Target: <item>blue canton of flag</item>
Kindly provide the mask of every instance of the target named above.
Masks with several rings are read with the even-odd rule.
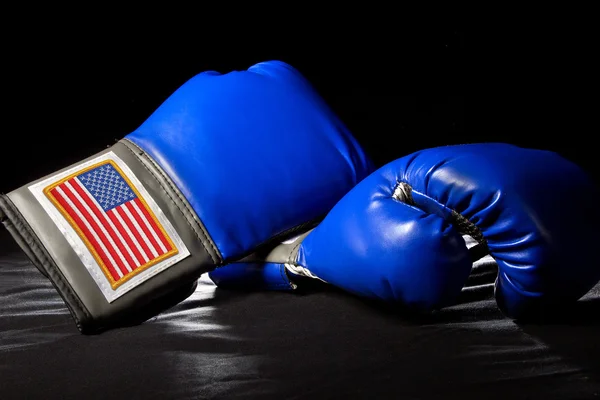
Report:
[[[79,175],[78,179],[95,199],[105,212],[136,198],[136,196],[132,189],[114,167],[110,164],[104,164]]]

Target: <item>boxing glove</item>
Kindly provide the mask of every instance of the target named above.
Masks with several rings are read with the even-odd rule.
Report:
[[[343,197],[317,227],[264,253],[212,271],[209,275],[217,286],[227,288],[255,288],[275,290],[290,290],[297,287],[298,277],[313,277],[360,296],[401,304],[410,309],[427,312],[454,304],[473,267],[473,261],[490,256],[496,263],[495,295],[498,306],[507,316],[517,319],[536,318],[578,300],[600,280],[600,269],[594,252],[599,239],[600,212],[597,206],[598,188],[581,168],[554,152],[499,143],[482,143],[448,146],[423,150],[389,163],[371,174]],[[476,246],[468,246],[464,238],[477,242]]]
[[[88,158],[0,196],[0,217],[14,238],[42,273],[49,277],[67,305],[81,332],[92,333],[127,324],[134,318],[160,308],[162,301],[185,298],[201,274],[242,257],[275,238],[284,237],[321,219],[346,192],[372,171],[372,164],[353,136],[299,71],[284,62],[268,61],[251,66],[248,70],[224,73],[209,71],[193,76],[164,101],[139,127],[112,146]]]

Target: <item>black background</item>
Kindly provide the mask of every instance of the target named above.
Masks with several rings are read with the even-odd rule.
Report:
[[[350,22],[304,33],[290,29],[270,27],[256,32],[255,27],[232,29],[229,25],[215,30],[200,27],[179,32],[160,25],[114,30],[110,25],[86,27],[83,21],[76,26],[56,24],[35,31],[31,36],[21,35],[18,42],[8,42],[4,52],[5,115],[3,128],[0,192],[6,192],[103,149],[136,128],[178,87],[194,75],[205,70],[227,71],[247,68],[254,63],[271,59],[286,61],[300,70],[312,83],[348,126],[377,164],[381,164],[423,147],[469,141],[498,140],[498,136],[486,136],[467,129],[464,112],[464,100],[469,54],[466,50],[465,35],[461,24],[414,28],[403,28],[393,25],[376,32]]]
[[[341,17],[316,26],[311,20],[301,20],[301,26],[271,26],[274,20],[236,27],[235,22],[205,26],[210,17],[205,16],[194,24],[180,22],[188,29],[176,30],[177,19],[152,23],[114,26],[111,20],[93,24],[91,19],[81,19],[69,22],[49,20],[41,27],[31,22],[17,34],[8,37],[3,53],[4,114],[3,118],[0,192],[6,192],[103,149],[136,128],[175,90],[188,79],[204,70],[227,71],[246,68],[255,63],[270,59],[280,59],[293,65],[305,75],[340,116],[378,165],[422,148],[446,144],[499,141],[554,150],[575,161],[594,174],[594,149],[589,137],[594,132],[581,124],[582,116],[593,107],[577,108],[584,101],[578,93],[580,74],[575,50],[560,40],[560,30],[546,29],[543,34],[515,35],[500,31],[491,36],[475,35],[467,41],[462,21],[449,19],[445,23],[409,24],[411,16],[400,19],[360,21]],[[469,123],[465,122],[465,97],[467,86],[470,94]]]

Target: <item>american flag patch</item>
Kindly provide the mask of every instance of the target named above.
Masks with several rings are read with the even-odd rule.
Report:
[[[188,255],[187,250],[174,230],[160,210],[124,163],[112,153],[108,153],[104,158],[88,164],[62,177],[53,177],[53,182],[40,188],[44,196],[55,208],[63,219],[57,220],[57,214],[49,213],[52,219],[62,228],[65,220],[84,245],[96,265],[89,265],[90,257],[81,258],[88,269],[95,267],[96,271],[91,271],[102,288],[102,283],[98,281],[100,271],[113,293],[106,297],[110,301],[123,293],[116,295],[115,291],[128,282],[156,266],[162,266],[161,270],[166,269],[165,262],[184,251],[183,257]],[[121,292],[129,290],[151,276],[147,276]],[[77,246],[76,242],[74,248],[79,253]],[[108,288],[104,287],[105,296]]]

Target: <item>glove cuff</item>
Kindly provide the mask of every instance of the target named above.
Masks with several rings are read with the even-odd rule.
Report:
[[[53,284],[67,305],[81,333],[92,333],[121,325],[129,325],[140,316],[159,309],[184,295],[189,295],[200,275],[211,270],[222,262],[222,258],[186,199],[167,175],[145,152],[128,140],[121,140],[113,146],[89,158],[34,182],[0,196],[1,221],[33,263]]]

